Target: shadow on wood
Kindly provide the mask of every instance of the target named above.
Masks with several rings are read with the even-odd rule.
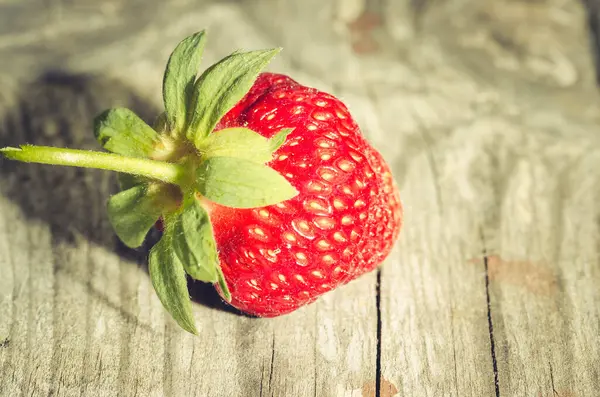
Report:
[[[26,143],[41,145],[93,150],[101,150],[93,135],[92,128],[93,118],[105,108],[116,105],[130,107],[146,120],[157,111],[121,83],[102,76],[69,74],[60,72],[48,72],[29,83],[23,84],[16,96],[14,108],[5,109],[4,122],[0,130],[0,146],[16,146]],[[19,205],[27,218],[43,220],[50,226],[54,243],[75,243],[77,233],[89,240],[110,250],[115,250],[114,238],[105,219],[93,216],[99,208],[91,208],[100,203],[103,211],[107,196],[116,191],[116,178],[106,175],[101,171],[33,164],[24,164],[2,159],[0,170],[4,195]]]

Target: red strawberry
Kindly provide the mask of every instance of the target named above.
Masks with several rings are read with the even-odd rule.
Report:
[[[0,153],[12,160],[106,169],[120,172],[122,191],[108,199],[108,215],[118,237],[131,248],[141,245],[149,229],[155,224],[164,229],[161,239],[149,252],[150,277],[160,300],[176,321],[189,332],[197,333],[186,283],[186,273],[194,279],[215,284],[225,300],[246,313],[267,317],[288,313],[314,300],[319,296],[377,267],[389,253],[400,231],[402,212],[397,190],[388,166],[377,151],[368,144],[345,106],[333,96],[301,85],[286,76],[259,72],[279,50],[236,52],[210,67],[200,77],[196,76],[205,40],[205,32],[198,32],[182,41],[172,53],[166,68],[163,84],[165,111],[152,129],[128,109],[112,109],[95,118],[95,135],[108,153],[25,145],[18,148],[2,148]]]
[[[222,268],[231,291],[232,305],[245,312],[259,316],[270,317],[290,312],[331,290],[377,267],[389,253],[400,229],[401,207],[398,192],[387,164],[365,139],[343,103],[332,95],[302,85],[283,75],[262,73],[249,92],[221,121],[216,129],[245,126],[269,138],[283,127],[295,127],[286,142],[275,152],[271,167],[285,176],[300,193],[292,199],[272,206],[244,210],[214,205],[211,214]]]

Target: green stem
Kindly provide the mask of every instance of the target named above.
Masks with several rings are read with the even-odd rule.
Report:
[[[184,167],[178,164],[146,159],[129,157],[116,154],[101,152],[81,150],[28,145],[23,145],[19,148],[8,147],[0,149],[0,153],[9,159],[25,162],[101,169],[137,175],[178,185],[182,183],[186,171]]]

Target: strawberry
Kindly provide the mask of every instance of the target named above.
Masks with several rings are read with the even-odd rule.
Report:
[[[300,192],[295,198],[270,206],[244,210],[214,205],[211,214],[222,269],[232,296],[231,304],[244,312],[263,317],[285,314],[313,301],[320,295],[377,267],[389,253],[399,233],[401,210],[398,193],[387,164],[365,139],[343,103],[332,95],[304,86],[283,75],[262,73],[249,92],[220,122],[216,129],[246,126],[268,139],[284,126],[294,128],[284,144],[276,151],[269,165],[284,176]]]
[[[315,300],[320,295],[375,269],[386,258],[399,234],[402,212],[397,189],[388,166],[380,155],[365,139],[344,104],[332,95],[301,85],[287,76],[260,72],[280,49],[234,53],[213,65],[198,77],[197,73],[206,37],[204,30],[188,37],[178,44],[168,60],[163,82],[164,111],[151,128],[128,109],[117,108],[106,111],[95,119],[94,134],[107,153],[27,145],[0,149],[0,153],[10,159],[28,162],[106,169],[119,172],[121,191],[108,199],[108,217],[118,237],[129,247],[141,246],[149,229],[156,225],[163,231],[161,239],[149,252],[150,279],[162,304],[183,329],[197,334],[186,282],[186,274],[194,279],[214,284],[224,300],[244,312],[255,316],[272,317],[291,312]]]

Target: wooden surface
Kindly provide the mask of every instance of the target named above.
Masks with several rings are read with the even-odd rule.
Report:
[[[501,396],[570,397],[597,396],[600,385],[600,105],[586,20],[594,21],[577,0],[451,0],[439,1],[285,0],[166,2],[107,0],[90,2],[1,0],[0,5],[0,146],[26,142],[97,149],[89,127],[92,117],[105,108],[125,104],[151,120],[159,110],[162,67],[173,45],[188,33],[206,27],[211,30],[204,66],[237,48],[285,47],[270,68],[342,97],[370,139],[392,165],[405,205],[405,225],[395,250],[380,271],[368,275],[285,317],[254,320],[226,310],[208,287],[189,285],[201,338],[182,332],[165,313],[152,289],[145,262],[145,251],[133,252],[117,244],[104,212],[105,199],[115,190],[115,177],[109,173],[0,162],[0,396],[329,396],[342,397]]]

